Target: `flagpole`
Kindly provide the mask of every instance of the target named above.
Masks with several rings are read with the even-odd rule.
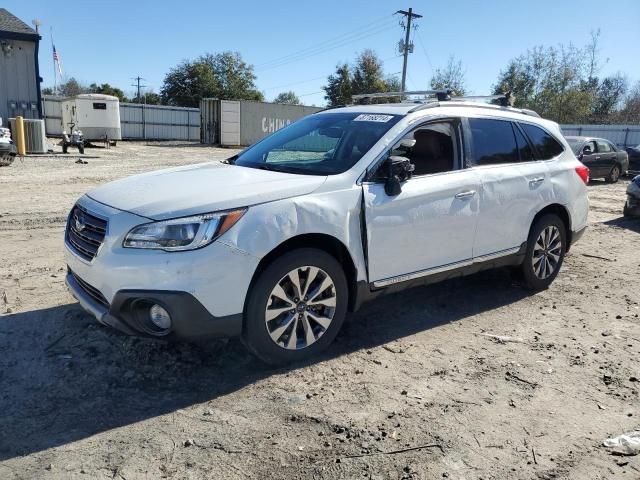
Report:
[[[52,64],[53,64],[54,80],[54,95],[57,95],[57,82],[56,63],[54,58]],[[52,27],[50,27],[50,36],[52,48],[52,54],[53,52],[54,46],[52,32]]]

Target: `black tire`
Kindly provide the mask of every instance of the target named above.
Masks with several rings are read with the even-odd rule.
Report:
[[[64,154],[67,154],[68,152],[68,146],[67,144],[63,144],[62,146],[62,150]]]
[[[521,266],[521,277],[525,286],[530,289],[535,290],[543,290],[549,287],[558,274],[561,268],[567,248],[567,237],[564,223],[556,214],[548,214],[537,219],[531,228],[527,243],[526,251],[524,260]],[[550,242],[552,248],[542,250],[551,252],[554,256],[545,254],[541,255],[540,245],[541,235],[548,227],[550,232],[557,231],[560,243],[557,250],[554,242]],[[537,272],[537,267],[545,268],[554,262],[556,262],[550,274],[546,276],[547,271],[541,272]],[[549,263],[543,265],[539,262],[545,262],[548,258]],[[554,260],[557,254],[558,259]]]
[[[631,215],[631,214],[630,210],[628,206],[628,202],[625,202],[623,209],[623,216],[626,217],[630,217]]]
[[[606,176],[606,181],[609,183],[617,183],[620,177],[621,173],[621,169],[620,165],[616,164],[615,164],[612,168],[607,177]]]
[[[78,145],[78,149],[80,154],[84,154],[84,145]]]
[[[324,350],[335,338],[344,322],[348,304],[348,287],[345,274],[339,262],[332,256],[321,250],[310,248],[302,248],[291,251],[276,259],[261,272],[251,288],[247,298],[245,309],[245,320],[243,332],[243,342],[252,353],[268,364],[279,365],[306,360]],[[288,349],[276,343],[269,332],[266,319],[268,306],[274,306],[278,297],[272,296],[274,288],[278,285],[286,287],[287,275],[298,268],[303,272],[311,272],[301,268],[306,266],[315,267],[322,271],[316,279],[326,278],[324,274],[333,282],[332,286],[316,293],[314,298],[321,297],[323,293],[335,298],[335,307],[324,311],[334,312],[327,329],[305,317],[303,326],[304,304],[301,299],[303,310],[298,309],[299,305],[288,298],[284,305],[287,310],[268,322],[274,331],[285,324],[293,325],[283,331],[280,338],[291,340],[293,328],[302,333],[306,332],[305,326],[312,324],[316,332],[321,332],[313,344],[297,349]],[[312,279],[310,284],[302,286],[305,290],[322,282]],[[307,341],[295,333],[296,345]],[[287,303],[293,308],[288,311]]]

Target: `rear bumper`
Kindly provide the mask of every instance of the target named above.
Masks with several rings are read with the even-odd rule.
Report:
[[[242,332],[242,314],[219,317],[212,316],[197,299],[187,292],[142,290],[122,290],[117,292],[110,305],[96,290],[70,271],[66,275],[66,283],[70,292],[78,301],[81,307],[93,316],[102,324],[113,328],[128,335],[182,339],[200,339],[237,336]],[[147,311],[143,305],[159,304],[169,312],[173,324],[167,333],[155,334],[146,326]]]

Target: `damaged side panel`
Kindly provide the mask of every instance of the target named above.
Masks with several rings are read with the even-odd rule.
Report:
[[[324,234],[333,237],[342,243],[350,254],[357,271],[357,281],[366,280],[366,271],[363,251],[360,219],[362,191],[360,186],[355,185],[344,190],[317,193],[253,206],[249,208],[242,222],[225,234],[220,240],[228,245],[247,252],[253,256],[261,259],[285,241],[297,236],[307,234]]]

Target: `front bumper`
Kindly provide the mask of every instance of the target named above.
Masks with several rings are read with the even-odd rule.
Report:
[[[198,300],[189,293],[173,291],[133,290],[117,292],[112,303],[108,304],[96,294],[96,290],[69,270],[66,277],[67,287],[83,309],[92,315],[101,323],[129,335],[190,339],[200,339],[237,336],[242,332],[242,314],[230,315],[223,317],[216,317],[210,314]],[[154,334],[145,322],[148,311],[142,305],[151,305],[159,304],[170,313],[172,321],[171,329],[165,334]]]
[[[136,300],[142,299],[149,305],[156,303],[164,307],[172,317],[172,330],[166,335],[185,338],[231,336],[241,333],[244,304],[252,277],[260,260],[224,242],[224,236],[206,247],[194,251],[176,252],[122,248],[122,242],[128,230],[150,219],[109,207],[85,196],[77,203],[92,214],[108,220],[105,237],[94,258],[88,259],[80,257],[65,239],[65,259],[70,273],[67,277],[67,284],[72,294],[98,321],[129,334],[146,335],[145,329],[140,326],[139,305],[133,306]]]

